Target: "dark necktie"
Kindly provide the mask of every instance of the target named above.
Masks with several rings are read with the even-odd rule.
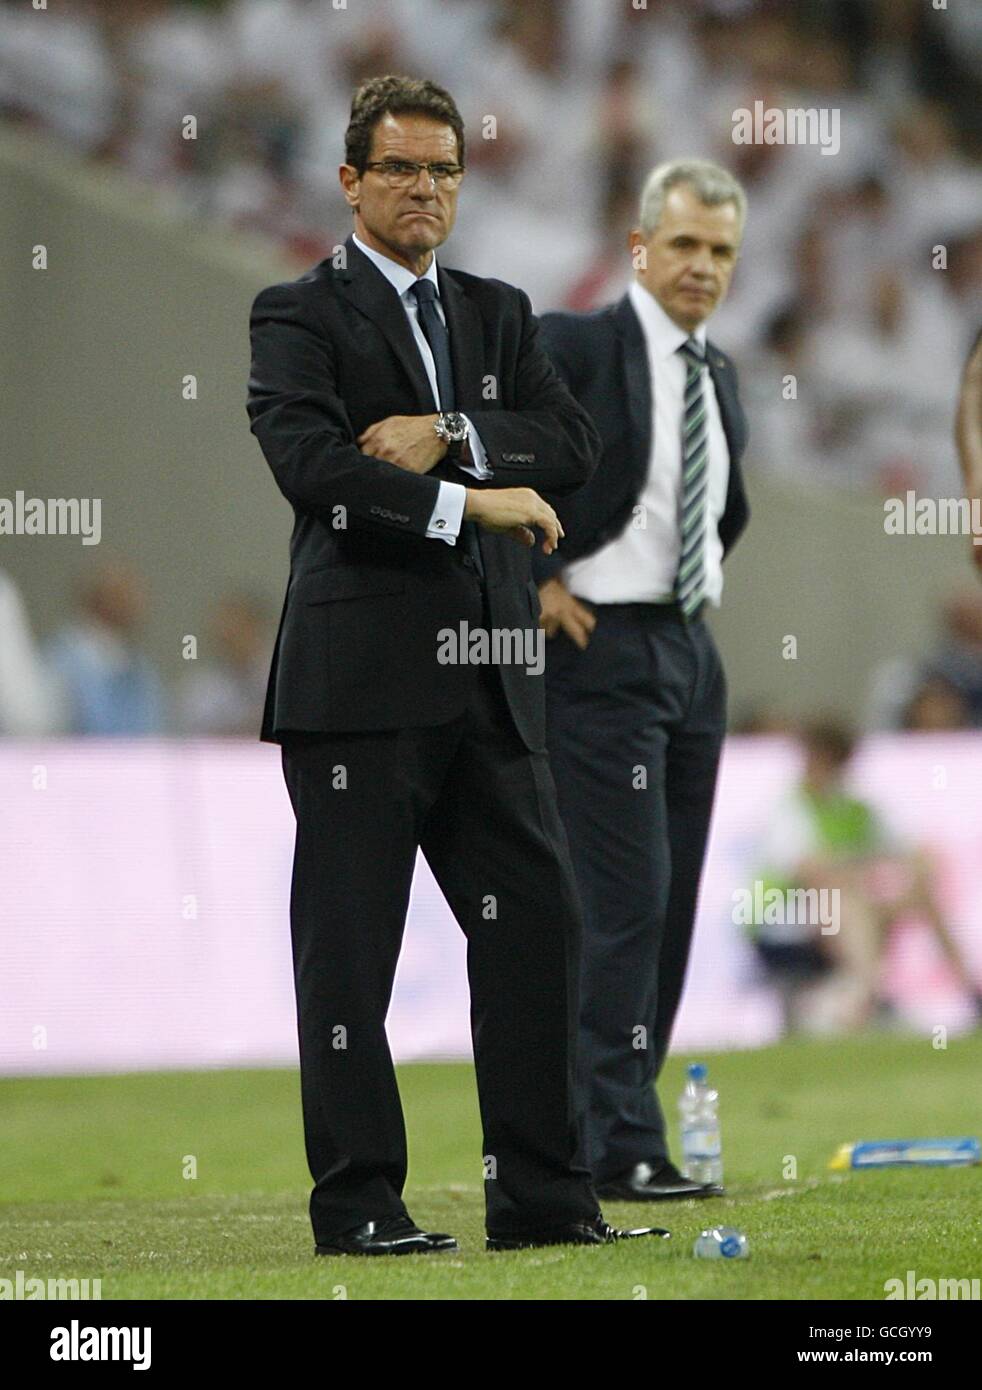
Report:
[[[434,358],[439,398],[438,407],[443,413],[456,410],[456,402],[449,335],[436,307],[437,290],[432,280],[420,277],[410,288],[417,301],[420,325]],[[478,574],[484,579],[484,569],[477,524],[467,520],[461,520],[461,538],[464,548],[474,561]]]

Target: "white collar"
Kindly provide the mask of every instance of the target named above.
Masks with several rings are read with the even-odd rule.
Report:
[[[628,293],[631,303],[639,318],[652,358],[669,359],[691,336],[706,350],[706,324],[702,324],[691,334],[677,325],[667,314],[657,300],[637,279],[629,285]]]
[[[358,248],[381,272],[393,286],[400,296],[404,296],[419,278],[429,279],[433,282],[439,298],[439,284],[437,275],[436,256],[432,255],[429,267],[422,277],[418,277],[411,270],[362,242],[356,234],[352,233],[352,239]]]

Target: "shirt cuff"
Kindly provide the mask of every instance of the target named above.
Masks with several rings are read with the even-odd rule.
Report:
[[[437,500],[427,526],[426,537],[441,539],[453,546],[460,532],[466,500],[466,487],[461,484],[440,480]]]
[[[493,471],[487,462],[487,452],[476,429],[468,417],[463,415],[468,427],[468,444],[472,463],[463,463],[457,464],[461,469],[471,473],[480,478],[489,478],[493,477]]]

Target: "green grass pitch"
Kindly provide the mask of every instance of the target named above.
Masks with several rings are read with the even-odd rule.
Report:
[[[826,1162],[841,1141],[980,1133],[982,1034],[976,1033],[936,1050],[929,1041],[878,1035],[835,1042],[788,1042],[765,1050],[705,1056],[720,1092],[727,1198],[703,1201],[604,1205],[615,1225],[666,1225],[672,1238],[591,1249],[564,1247],[491,1255],[484,1251],[480,1135],[472,1071],[465,1065],[413,1065],[399,1071],[410,1139],[409,1210],[420,1225],[456,1234],[458,1254],[380,1259],[315,1257],[307,1213],[309,1181],[303,1153],[298,1074],[290,1070],[183,1072],[76,1078],[8,1079],[0,1083],[3,1142],[0,1157],[0,1276],[101,1278],[104,1299],[879,1299],[892,1277],[982,1278],[982,1169],[884,1170],[833,1175]],[[692,1241],[706,1224],[731,1224],[748,1232],[750,1261],[705,1263],[692,1258]],[[677,1137],[674,1106],[687,1059],[672,1057],[660,1088]],[[184,1177],[188,1154],[196,1161],[197,1177]]]

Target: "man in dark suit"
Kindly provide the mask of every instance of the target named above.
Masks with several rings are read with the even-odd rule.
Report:
[[[354,96],[340,178],[355,224],[343,248],[296,281],[264,289],[252,305],[248,414],[277,484],[294,508],[290,581],[278,631],[261,737],[281,744],[283,768],[297,823],[291,910],[306,1151],[314,1183],[309,1209],[318,1253],[403,1254],[456,1248],[452,1237],[417,1229],[402,1200],[407,1164],[405,1126],[384,1026],[419,847],[467,937],[474,1052],[483,1129],[488,1246],[492,1249],[551,1243],[603,1244],[621,1235],[602,1220],[586,1169],[577,1166],[573,1074],[580,919],[574,881],[544,746],[544,690],[527,665],[445,664],[446,636],[461,629],[537,634],[538,603],[528,557],[538,528],[550,553],[562,534],[554,513],[535,488],[563,495],[584,483],[595,466],[600,440],[542,353],[527,297],[515,287],[438,267],[433,254],[452,229],[464,161],[463,123],[450,96],[432,83],[387,76],[366,81]]]
[[[629,236],[636,279],[621,301],[591,314],[543,315],[543,338],[560,375],[600,428],[605,453],[587,486],[555,504],[565,536],[562,551],[534,556],[546,635],[547,743],[584,909],[579,1086],[585,1159],[600,1194],[641,1201],[715,1195],[720,1187],[686,1180],[669,1159],[665,1119],[655,1091],[683,986],[725,723],[725,679],[718,652],[703,615],[707,603],[718,604],[722,587],[721,561],[747,523],[748,509],[739,466],[747,434],[732,362],[706,338],[704,323],[726,292],[738,253],[745,213],[745,194],[727,172],[704,161],[679,161],[654,170],[642,196],[640,227]]]

